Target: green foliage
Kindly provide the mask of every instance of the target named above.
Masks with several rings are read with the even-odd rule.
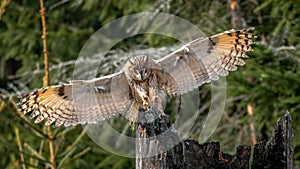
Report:
[[[274,123],[287,110],[292,113],[295,138],[295,160],[299,165],[300,157],[300,127],[300,68],[300,26],[299,22],[300,6],[300,1],[291,1],[260,0],[240,2],[243,13],[242,17],[246,25],[256,27],[255,32],[258,36],[257,42],[245,66],[230,74],[227,79],[227,104],[223,119],[217,130],[211,139],[221,141],[225,150],[231,151],[239,144],[251,144],[249,124],[253,122],[256,128],[256,134],[259,141],[267,138],[271,133]],[[0,12],[0,79],[1,93],[0,106],[0,168],[22,168],[23,164],[30,168],[45,168],[49,167],[50,154],[46,128],[41,125],[33,125],[31,121],[24,121],[19,117],[13,100],[18,100],[15,96],[36,88],[42,87],[43,67],[43,57],[41,17],[39,13],[39,1],[32,0],[16,1],[1,1]],[[71,79],[73,66],[67,62],[76,60],[83,45],[93,33],[106,24],[122,16],[145,11],[157,11],[173,14],[183,18],[198,26],[205,33],[210,35],[232,28],[230,12],[227,1],[223,0],[203,1],[194,0],[188,1],[177,0],[165,1],[123,1],[113,0],[109,1],[83,0],[63,1],[45,0],[47,28],[47,40],[51,73],[51,83],[54,84]],[[79,127],[62,128],[53,129],[55,136],[54,142],[57,165],[62,168],[134,168],[135,160],[117,156],[105,151],[93,143],[86,135],[81,135],[83,130]],[[148,34],[144,36],[139,35],[125,40],[119,43],[116,48],[127,48],[132,49],[141,44],[147,47],[167,46],[176,42],[176,40],[157,35]],[[200,90],[202,102],[209,101],[209,85],[204,85]],[[254,109],[254,115],[248,116],[247,111],[247,105],[252,105]],[[108,74],[112,69],[111,63],[104,69]],[[199,129],[195,128],[193,132],[197,133]],[[15,97],[9,100],[10,95]],[[25,160],[22,164],[22,155]]]

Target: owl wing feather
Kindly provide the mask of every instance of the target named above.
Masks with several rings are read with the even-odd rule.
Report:
[[[79,80],[73,81],[68,84],[46,87],[35,91],[25,96],[20,102],[22,111],[26,113],[31,112],[30,118],[36,118],[35,122],[38,123],[47,118],[45,125],[49,125],[55,122],[56,125],[74,125],[80,123],[93,123],[110,118],[119,114],[133,111],[137,111],[138,107],[134,100],[128,81],[123,70],[118,73],[91,80]],[[216,80],[221,76],[227,76],[229,71],[235,71],[238,65],[245,65],[243,58],[247,58],[246,51],[252,51],[251,45],[254,43],[251,39],[256,37],[251,32],[255,28],[228,31],[203,39],[197,39],[168,55],[156,61],[156,76],[158,84],[158,92],[162,89],[171,95],[183,94],[196,88],[204,83],[208,83],[212,80]],[[135,118],[134,114],[128,113],[129,119]]]
[[[46,87],[27,94],[20,102],[21,108],[24,113],[32,112],[30,118],[36,118],[34,123],[38,123],[47,118],[45,125],[49,125],[55,122],[55,125],[59,126],[64,124],[65,126],[78,124],[79,123],[93,123],[110,118],[128,110],[132,103],[132,99],[129,90],[129,86],[126,78],[124,72],[120,72],[114,74],[91,80],[78,80],[72,81],[68,84]]]
[[[164,89],[169,95],[180,95],[192,90],[200,86],[204,83],[208,83],[212,80],[217,80],[221,76],[227,76],[230,71],[234,71],[237,69],[237,65],[241,66],[245,64],[243,58],[247,58],[246,51],[252,51],[251,45],[254,43],[251,39],[257,37],[251,33],[254,29],[252,26],[251,28],[240,30],[231,30],[203,39],[197,39],[166,56],[156,61],[157,67],[157,76],[160,87]]]

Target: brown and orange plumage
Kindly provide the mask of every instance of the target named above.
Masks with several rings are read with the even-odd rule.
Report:
[[[119,114],[123,114],[131,121],[135,121],[139,107],[146,109],[150,106],[154,106],[163,112],[165,100],[167,95],[181,95],[198,87],[204,83],[208,83],[212,80],[217,80],[221,76],[227,76],[229,71],[235,71],[238,65],[245,65],[243,58],[247,58],[246,51],[252,51],[251,45],[254,43],[251,39],[256,37],[251,32],[255,28],[247,28],[249,29],[227,31],[204,39],[197,39],[191,42],[170,54],[158,60],[155,60],[143,55],[131,58],[120,72],[99,78],[88,80],[77,80],[64,85],[51,86],[40,89],[25,96],[20,102],[20,107],[24,113],[31,112],[30,118],[36,118],[35,122],[38,123],[47,118],[45,125],[49,125],[53,123],[57,125],[74,125],[80,123],[93,123],[113,117]]]

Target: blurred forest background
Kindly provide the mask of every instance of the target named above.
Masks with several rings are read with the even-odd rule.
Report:
[[[245,144],[252,145],[257,142],[267,139],[271,134],[275,123],[287,110],[291,112],[293,120],[294,135],[294,161],[296,168],[300,168],[300,53],[299,49],[300,45],[300,1],[292,0],[285,1],[267,0],[250,0],[246,1],[224,0],[214,0],[210,1],[198,0],[137,1],[123,0],[49,0],[45,1],[50,74],[52,85],[62,83],[71,80],[74,64],[83,45],[93,33],[106,24],[120,17],[130,14],[148,11],[169,13],[188,20],[208,35],[212,35],[234,28],[256,27],[255,32],[258,36],[254,51],[250,53],[245,66],[230,74],[227,78],[227,101],[225,111],[221,122],[210,140],[220,141],[223,150],[228,153],[234,153],[236,145]],[[70,127],[48,128],[19,117],[16,105],[18,95],[24,94],[43,86],[42,78],[44,74],[41,16],[39,0],[22,0],[18,1],[2,0],[0,6],[0,158],[0,168],[49,168],[55,164],[57,168],[135,168],[135,159],[127,158],[114,155],[98,146],[84,134],[80,126]],[[124,41],[115,48],[120,52],[127,52],[141,45],[145,48],[152,47],[160,48],[173,45],[176,41],[160,36],[150,35],[134,37]],[[210,96],[210,85],[204,85],[199,88],[202,103],[209,102]],[[113,72],[117,66],[109,62],[103,65],[103,75]],[[197,133],[197,122],[190,137]],[[210,105],[206,105],[203,111],[208,111]]]

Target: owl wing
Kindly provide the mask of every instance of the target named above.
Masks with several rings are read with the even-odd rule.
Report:
[[[237,69],[237,65],[245,65],[243,58],[247,58],[246,51],[252,51],[251,45],[254,43],[251,39],[257,37],[251,33],[255,28],[247,28],[249,29],[237,30],[232,30],[228,31],[203,39],[197,39],[191,42],[170,54],[156,61],[157,65],[157,76],[159,84],[169,95],[183,94],[198,87],[204,83],[208,83],[212,80],[217,80],[219,76],[224,76],[228,75],[229,71],[234,71]]]
[[[119,114],[119,113],[126,112],[132,102],[132,100],[128,83],[124,73],[118,73],[91,80],[79,80],[73,81],[68,84],[46,87],[35,91],[26,95],[20,102],[21,108],[25,114],[28,112],[32,112],[30,116],[31,119],[36,117],[35,123],[38,123],[47,118],[45,125],[49,125],[55,122],[55,125],[59,126],[63,124],[67,126],[70,125],[89,123],[93,123],[110,118]]]

